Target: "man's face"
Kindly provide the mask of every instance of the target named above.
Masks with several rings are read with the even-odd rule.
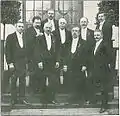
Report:
[[[48,17],[51,21],[54,17],[54,11],[53,10],[49,10],[48,13]]]
[[[20,22],[21,23],[17,23],[16,26],[16,30],[20,33],[22,33],[24,30],[24,24]]]
[[[64,29],[66,26],[66,21],[64,20],[60,20],[59,23],[59,27],[60,29]]]
[[[101,22],[105,21],[105,17],[104,13],[102,13],[98,15],[98,19],[100,23]]]
[[[52,25],[50,24],[48,24],[44,26],[44,32],[48,34],[50,34],[52,29]]]
[[[72,32],[72,37],[75,38],[79,37],[80,33],[79,27],[74,27],[76,28],[73,28],[71,32]]]
[[[81,18],[80,22],[80,26],[83,28],[86,28],[88,24],[88,20],[85,18]]]
[[[96,41],[100,41],[98,40],[102,39],[102,35],[101,32],[96,32],[98,31],[94,32],[94,38]]]
[[[38,30],[40,28],[41,24],[41,20],[39,19],[35,19],[33,23],[33,27],[37,28]]]

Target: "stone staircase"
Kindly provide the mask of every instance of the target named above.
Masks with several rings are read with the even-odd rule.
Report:
[[[90,108],[97,109],[97,111],[100,107],[100,102],[101,96],[100,92],[97,92],[96,94],[96,98],[97,102],[95,104],[85,105],[84,105],[83,101],[79,101],[74,103],[75,102],[70,102],[71,99],[73,95],[73,93],[61,93],[61,92],[56,94],[56,98],[55,96],[57,102],[59,103],[55,104],[42,104],[41,100],[42,96],[42,94],[31,94],[28,92],[27,91],[26,96],[27,100],[32,104],[32,106],[28,106],[19,104],[16,104],[12,111],[15,110],[13,111],[20,110],[18,111],[24,110],[25,112],[31,109],[32,110],[48,109],[49,111],[49,109],[54,110],[54,109],[58,110],[58,114],[60,108],[62,112],[63,110],[63,109],[67,111],[67,109],[74,109],[73,111],[74,113],[74,110],[79,109],[92,109]],[[119,89],[118,91],[119,86],[118,85],[118,81],[115,81],[114,84],[112,91],[109,92],[109,100],[108,105],[109,103],[109,109],[116,109],[118,110],[119,108],[119,99],[118,95]],[[10,102],[11,96],[10,92],[8,93],[3,93],[1,97],[1,108],[2,116],[6,116],[5,115],[10,113],[11,111],[10,106]],[[80,111],[82,112],[84,110]],[[118,115],[118,111],[117,112]]]

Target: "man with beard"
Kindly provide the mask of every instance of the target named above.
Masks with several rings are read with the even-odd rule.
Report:
[[[16,25],[16,32],[13,33],[7,36],[5,49],[6,59],[10,72],[12,73],[11,78],[11,106],[12,108],[15,104],[19,103],[29,105],[29,104],[25,99],[25,87],[26,65],[27,61],[26,63],[26,54],[25,43],[25,39],[23,37],[24,26],[22,22],[18,22]],[[16,84],[18,77],[19,79],[19,88],[18,97],[17,94],[17,88]]]
[[[93,77],[95,84],[95,85],[99,83],[101,90],[101,108],[99,112],[102,113],[106,111],[108,107],[108,90],[110,81],[109,80],[111,73],[110,74],[109,60],[111,57],[111,55],[109,51],[107,46],[106,45],[103,40],[103,36],[102,31],[101,31],[98,29],[97,28],[94,32],[94,37],[96,41],[96,44],[93,51],[93,59],[92,61],[93,65],[93,69],[92,71]]]
[[[38,79],[40,79],[36,77],[38,77],[36,71],[35,59],[34,55],[35,51],[36,41],[39,37],[40,36],[44,33],[42,33],[43,31],[41,25],[41,18],[38,16],[34,16],[32,22],[33,22],[32,26],[25,30],[25,36],[24,36],[26,40],[26,46],[27,56],[28,64],[28,68],[30,79],[30,86],[34,93],[35,91],[35,94],[38,90],[36,89],[39,89],[39,83]]]
[[[42,36],[40,37],[39,38],[36,46],[38,51],[36,55],[36,62],[38,66],[39,69],[42,70],[43,70],[43,81],[41,82],[43,90],[44,91],[42,91],[44,95],[43,100],[44,103],[55,103],[55,95],[56,83],[57,79],[55,75],[55,66],[56,60],[55,43],[55,38],[53,34],[51,33],[52,27],[51,23],[48,22],[44,24],[44,32]]]
[[[92,85],[92,81],[91,72],[91,68],[92,64],[91,63],[92,51],[94,47],[95,43],[94,36],[94,31],[90,29],[87,27],[88,23],[88,19],[85,17],[83,17],[81,18],[79,24],[80,22],[80,33],[81,31],[80,35],[81,39],[85,40],[85,44],[87,53],[85,57],[87,58],[87,64],[86,79],[86,91],[85,89],[86,95],[85,94],[86,103],[84,104],[88,105],[86,104],[90,104],[90,101],[91,103],[93,98],[92,94],[93,96],[92,92],[92,88],[93,90]]]
[[[56,66],[58,67],[55,67],[60,69],[61,70],[57,70],[57,76],[58,76],[62,75],[59,73],[63,73],[62,71],[65,64],[66,66],[66,62],[67,58],[66,60],[68,53],[67,55],[68,51],[68,47],[69,49],[71,38],[72,40],[71,32],[66,29],[66,26],[67,22],[64,18],[60,18],[59,21],[59,28],[56,29],[53,33],[56,37],[56,46],[57,56],[55,57],[57,57],[56,61],[57,59]],[[66,76],[64,79],[65,84],[64,82],[64,89],[63,87],[64,91],[67,87],[67,82],[68,80]]]
[[[67,66],[70,73],[71,81],[70,86],[71,84],[71,89],[73,89],[74,95],[73,101],[74,100],[78,102],[77,100],[80,100],[80,98],[83,99],[84,93],[84,88],[85,82],[84,84],[85,78],[86,62],[86,56],[85,58],[86,53],[85,44],[85,40],[82,40],[80,37],[80,28],[78,27],[73,27],[71,31],[72,35],[72,39],[70,43],[69,51],[68,56]],[[64,68],[65,70],[67,69],[65,68]]]
[[[59,21],[55,20],[54,15],[54,10],[53,9],[49,9],[47,12],[48,18],[43,21],[42,22],[42,27],[44,27],[44,25],[47,21],[48,22],[52,24],[52,30],[50,31],[53,31],[57,29],[58,27],[58,22]]]

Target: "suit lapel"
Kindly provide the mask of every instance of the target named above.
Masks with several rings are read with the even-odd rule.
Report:
[[[103,40],[99,45],[96,51],[95,55],[95,57],[98,52],[99,54],[100,49],[103,44]]]
[[[21,48],[20,44],[19,43],[18,38],[16,32],[14,34],[15,44],[16,42],[16,47]],[[23,49],[25,46],[25,42],[22,36],[23,42]]]

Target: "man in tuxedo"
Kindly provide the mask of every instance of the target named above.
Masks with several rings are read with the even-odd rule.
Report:
[[[72,40],[71,40],[69,49],[68,58],[67,64],[68,70],[70,73],[71,79],[70,77],[71,81],[71,84],[70,82],[71,88],[71,89],[74,88],[74,100],[80,100],[80,97],[83,98],[84,92],[84,83],[85,85],[84,81],[85,77],[86,63],[86,59],[85,55],[86,53],[85,44],[85,40],[80,39],[80,28],[78,27],[73,27],[71,31],[72,35]]]
[[[88,19],[85,17],[83,17],[81,18],[79,24],[80,22],[80,35],[81,39],[85,40],[85,44],[87,53],[85,57],[87,58],[87,64],[86,79],[86,88],[85,92],[86,92],[85,98],[86,100],[86,104],[87,104],[91,103],[89,102],[92,101],[93,96],[91,95],[93,95],[91,90],[93,89],[92,86],[92,80],[91,73],[91,69],[92,63],[91,65],[92,51],[95,44],[94,35],[94,31],[90,29],[86,26],[88,26]]]
[[[25,82],[26,82],[25,78],[26,74],[25,75],[26,71],[26,55],[25,44],[25,40],[23,38],[23,34],[24,26],[22,22],[18,22],[16,25],[16,31],[13,33],[7,36],[5,49],[6,59],[9,69],[12,73],[11,78],[11,106],[13,107],[16,103],[29,104],[25,99]],[[19,92],[18,92],[19,94],[18,99],[19,97],[19,101],[18,103],[17,94],[17,88],[16,84],[18,77],[19,79]]]
[[[105,13],[101,12],[100,11],[97,15],[98,25],[97,23],[96,29],[100,29],[102,31],[103,35],[103,40],[107,45],[108,47],[112,47],[112,39],[111,41],[112,35],[112,23],[110,23],[110,22],[106,20],[106,16]]]
[[[35,16],[34,18],[33,16],[32,22],[33,22],[32,26],[25,30],[25,32],[24,36],[26,40],[26,49],[28,64],[28,68],[30,80],[30,87],[33,93],[34,91],[34,93],[38,92],[40,86],[39,85],[39,79],[41,78],[39,78],[37,73],[36,70],[35,57],[34,57],[36,42],[39,37],[40,36],[44,33],[43,32],[41,25],[41,18],[39,16]]]
[[[96,85],[98,85],[99,84],[101,88],[101,102],[102,100],[101,106],[100,113],[105,112],[108,107],[108,95],[109,81],[110,83],[109,79],[111,74],[110,71],[110,67],[109,60],[111,57],[111,55],[109,51],[107,46],[106,45],[103,40],[103,36],[102,31],[101,31],[97,29],[97,30],[94,31],[94,37],[96,41],[96,44],[93,51],[93,72],[92,72],[95,84]]]
[[[41,82],[43,90],[44,97],[43,100],[46,104],[46,102],[55,103],[55,89],[56,79],[57,81],[55,74],[55,66],[56,60],[55,43],[55,36],[51,33],[52,27],[51,23],[48,22],[44,24],[44,32],[42,36],[40,37],[39,38],[37,43],[39,44],[36,45],[38,52],[36,52],[36,62],[38,66],[39,69],[42,70],[43,70],[43,81]]]
[[[57,75],[58,74],[57,76],[60,76],[60,72],[63,73],[62,70],[63,70],[63,66],[67,64],[66,63],[67,58],[66,60],[68,53],[67,55],[68,51],[68,47],[69,49],[71,38],[72,40],[71,32],[66,29],[66,26],[67,22],[64,18],[60,18],[59,21],[59,28],[56,29],[53,33],[56,37],[56,48],[57,54],[56,58],[57,56],[56,62],[57,60],[56,64],[57,68],[59,68]],[[67,77],[65,77],[64,80],[66,82],[67,81]],[[66,83],[63,84],[67,87],[67,84]]]
[[[53,9],[49,9],[47,12],[48,18],[46,18],[46,19],[42,21],[42,27],[44,27],[44,25],[46,22],[50,22],[52,25],[52,30],[50,31],[53,31],[57,29],[58,27],[58,22],[54,17],[54,10]]]

